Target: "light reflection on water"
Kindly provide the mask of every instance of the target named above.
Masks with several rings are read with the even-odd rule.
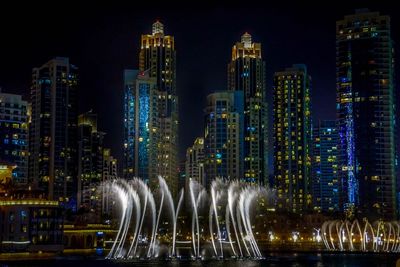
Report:
[[[363,267],[374,266],[379,267],[396,266],[396,260],[400,257],[392,254],[381,254],[377,255],[367,254],[325,254],[299,253],[295,254],[291,253],[286,254],[282,253],[271,253],[263,260],[214,260],[197,261],[183,260],[180,261],[176,260],[164,261],[166,260],[146,260],[124,261],[113,261],[98,259],[91,259],[73,258],[52,260],[34,261],[28,261],[0,263],[0,267],[40,267],[44,266],[55,267],[146,267],[334,267],[338,266],[349,267]]]

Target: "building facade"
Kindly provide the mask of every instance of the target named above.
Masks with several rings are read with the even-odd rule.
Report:
[[[211,94],[207,96],[207,106],[205,110],[205,135],[204,142],[205,164],[205,185],[208,187],[214,179],[219,177],[231,180],[245,181],[243,173],[243,135],[244,115],[243,91],[223,91]]]
[[[13,171],[16,167],[16,165],[5,162],[0,162],[0,197],[5,197],[10,194],[8,193],[14,188],[13,181]]]
[[[29,175],[31,180],[41,188],[48,199],[53,199],[61,202],[71,208],[76,208],[77,180],[77,106],[77,87],[78,83],[77,72],[77,67],[69,63],[69,59],[65,58],[57,57],[32,71],[31,102],[32,107],[31,122],[29,134],[30,155],[29,166]]]
[[[338,152],[337,148],[339,140],[338,130],[337,129],[335,120],[326,120],[320,121],[313,128],[313,140],[312,144],[313,148],[313,158],[312,162],[313,170],[312,174],[313,176],[312,187],[313,205],[313,209],[320,212],[330,212],[339,211],[339,189],[337,167],[338,169]]]
[[[28,125],[29,121],[28,116],[28,103],[22,99],[21,95],[2,93],[0,88],[0,162],[16,165],[12,172],[12,183],[18,185],[26,185],[28,181]]]
[[[156,86],[159,91],[158,107],[160,144],[157,155],[158,174],[164,177],[171,191],[176,195],[178,187],[179,164],[178,159],[178,124],[179,120],[178,113],[178,97],[176,89],[176,55],[174,37],[169,35],[164,35],[164,25],[158,21],[152,25],[152,34],[144,34],[141,38],[141,48],[139,56],[139,70],[143,72],[148,71],[150,78],[156,79]]]
[[[204,165],[204,138],[199,137],[195,139],[193,146],[189,147],[186,152],[185,171],[185,178],[187,181],[191,179],[195,181],[204,186],[205,186]]]
[[[390,17],[366,10],[357,10],[355,14],[347,16],[336,22],[336,62],[337,112],[340,142],[339,147],[339,179],[342,193],[341,202],[342,208],[352,214],[356,209],[366,215],[377,217],[392,218],[396,215],[396,141],[395,109],[396,96],[394,84],[394,68],[393,45],[390,28]]]
[[[102,181],[103,169],[103,141],[105,133],[101,132],[97,130],[97,115],[89,111],[78,116],[78,203],[78,208],[84,208],[93,212],[100,211],[101,207],[101,196],[99,187]]]
[[[305,211],[310,209],[312,200],[311,197],[311,136],[312,127],[311,120],[311,77],[309,76],[305,65],[294,65],[290,68],[287,68],[283,71],[274,73],[274,173],[274,185],[277,189],[278,199],[278,208],[301,214]]]
[[[106,148],[104,149],[103,150],[103,165],[102,182],[105,183],[113,180],[118,178],[117,167],[117,159],[114,158],[111,154],[111,150],[107,148]],[[112,217],[114,204],[114,200],[115,200],[112,194],[110,194],[110,193],[106,187],[101,187],[102,191],[101,193],[102,205],[101,204],[102,210],[102,214],[105,215],[109,215],[111,219]]]
[[[45,252],[63,252],[63,212],[58,201],[54,201],[35,198],[26,198],[26,199],[0,200],[0,252],[21,252],[23,251],[36,252],[40,251]]]
[[[161,148],[160,138],[161,138],[159,110],[159,102],[160,92],[157,90],[156,79],[149,76],[149,72],[140,72],[132,70],[125,70],[125,120],[125,133],[124,152],[125,156],[124,167],[124,177],[128,179],[135,177],[139,177],[145,181],[153,185],[158,180],[157,176],[162,174],[163,169],[162,162],[159,161],[159,155]]]
[[[228,65],[228,90],[237,91],[242,91],[244,98],[244,182],[255,184],[267,184],[268,176],[268,138],[267,134],[268,124],[267,104],[265,100],[265,92],[266,88],[265,77],[265,63],[262,58],[261,51],[261,44],[252,42],[251,35],[246,32],[241,38],[241,42],[237,42],[232,49],[232,60]]]
[[[135,175],[134,169],[135,167],[135,135],[136,125],[135,120],[136,110],[135,106],[136,96],[136,78],[139,72],[136,70],[125,70],[124,73],[124,136],[124,140],[123,149],[124,153],[123,170],[123,177],[126,179],[132,179]]]

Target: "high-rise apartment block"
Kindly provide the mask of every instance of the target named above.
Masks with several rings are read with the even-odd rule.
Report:
[[[337,98],[337,112],[339,136],[339,163],[338,168],[340,187],[342,193],[341,206],[347,211],[357,210],[366,215],[389,219],[394,218],[396,211],[396,127],[395,119],[396,93],[394,83],[394,69],[393,42],[391,36],[390,18],[377,12],[370,12],[366,10],[357,10],[355,14],[346,16],[336,23],[336,76]]]
[[[311,196],[311,133],[312,129],[311,120],[311,77],[309,76],[305,65],[295,65],[282,71],[274,73],[274,170],[275,174],[274,181],[279,199],[278,208],[284,209],[299,214],[311,208],[312,197]]]
[[[251,34],[246,33],[242,35],[241,41],[236,43],[232,49],[232,56],[231,61],[228,66],[228,90],[235,91],[242,91],[244,99],[244,118],[243,139],[244,149],[243,153],[244,157],[244,167],[243,165],[244,175],[242,181],[252,184],[265,184],[268,179],[268,144],[267,127],[268,121],[267,108],[267,104],[265,100],[265,92],[266,88],[265,79],[265,63],[262,58],[261,51],[261,44],[252,42]]]
[[[243,115],[244,107],[242,91],[223,91],[210,94],[207,98],[207,106],[205,110],[205,135],[204,142],[205,164],[205,183],[208,187],[214,179],[219,177],[231,180],[241,180],[243,176],[243,128],[244,120]]]
[[[312,159],[312,164],[313,168],[312,175],[312,185],[313,209],[320,212],[330,212],[339,211],[339,186],[337,173],[338,165],[337,159],[338,151],[337,149],[339,138],[335,120],[324,120],[319,122],[313,127],[312,152],[313,152]]]
[[[62,201],[72,208],[76,207],[77,181],[77,100],[78,86],[77,67],[71,64],[68,58],[57,57],[51,60],[40,67],[33,69],[32,74],[31,99],[32,110],[29,137],[30,154],[29,169],[29,173],[30,179],[42,189],[47,198]]]

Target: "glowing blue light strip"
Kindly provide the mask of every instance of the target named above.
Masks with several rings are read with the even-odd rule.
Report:
[[[356,199],[356,195],[358,190],[357,182],[355,178],[354,172],[355,168],[354,159],[355,148],[354,143],[354,131],[353,108],[353,104],[351,100],[350,102],[346,103],[345,107],[347,112],[346,119],[346,141],[347,147],[346,145],[347,159],[347,169],[348,191],[348,200],[349,204],[355,204]]]

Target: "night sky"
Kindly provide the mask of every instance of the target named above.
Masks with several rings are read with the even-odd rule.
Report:
[[[31,68],[39,66],[56,56],[69,57],[71,63],[78,66],[80,78],[80,113],[91,109],[98,114],[99,129],[106,132],[106,146],[111,147],[114,154],[121,160],[123,136],[123,68],[138,68],[138,56],[141,33],[151,33],[151,25],[157,18],[164,24],[166,34],[174,35],[177,52],[177,87],[180,104],[180,153],[182,158],[186,149],[203,131],[203,111],[206,95],[214,91],[226,89],[227,64],[230,59],[232,46],[246,30],[252,35],[253,41],[262,43],[263,55],[267,68],[267,94],[271,108],[272,77],[274,72],[296,63],[305,63],[312,78],[313,119],[335,119],[335,21],[359,8],[367,7],[371,10],[390,15],[392,19],[392,37],[397,42],[395,51],[399,51],[400,9],[388,1],[377,1],[379,5],[362,1],[351,4],[339,3],[302,5],[284,1],[282,5],[260,6],[252,1],[245,1],[245,5],[223,4],[216,6],[198,5],[192,3],[193,7],[167,4],[139,5],[133,1],[129,4],[116,1],[106,4],[83,4],[73,1],[60,1],[51,5],[34,1],[27,4],[19,1],[11,6],[1,7],[0,22],[0,85],[4,92],[24,94],[28,98],[31,79]],[[400,77],[398,63],[395,76]],[[399,52],[395,60],[400,63]]]

